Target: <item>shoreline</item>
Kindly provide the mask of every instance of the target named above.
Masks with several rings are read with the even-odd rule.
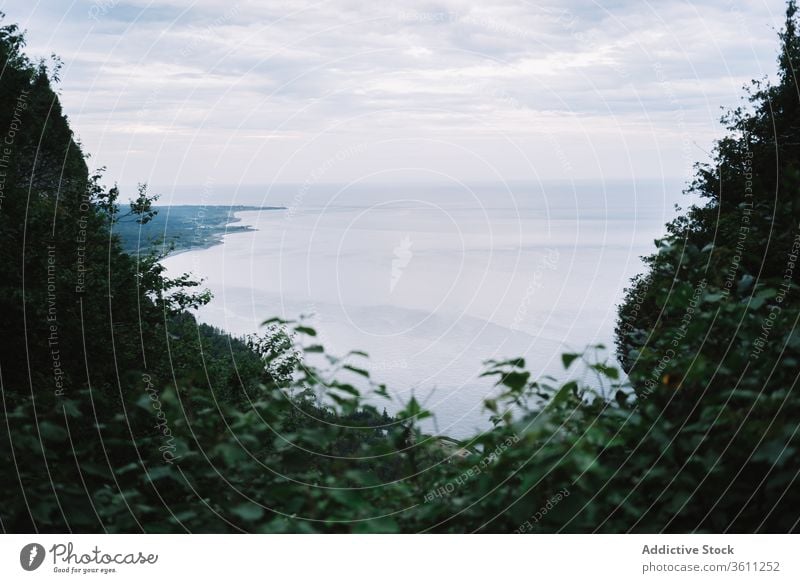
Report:
[[[286,210],[286,207],[278,206],[224,205],[172,205],[158,208],[159,212],[153,220],[145,225],[134,223],[124,223],[117,225],[116,233],[119,237],[126,252],[132,255],[147,253],[151,248],[159,248],[164,252],[169,245],[174,245],[173,249],[166,253],[165,257],[171,257],[187,251],[206,249],[223,243],[225,235],[258,230],[254,226],[235,224],[242,221],[241,212]]]

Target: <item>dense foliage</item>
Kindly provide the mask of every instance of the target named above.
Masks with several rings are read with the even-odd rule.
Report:
[[[634,280],[619,311],[617,353],[640,402],[655,401],[674,428],[668,435],[673,440],[685,440],[691,427],[702,430],[694,436],[697,453],[686,460],[688,464],[703,460],[696,472],[681,472],[698,482],[692,497],[713,502],[720,526],[730,521],[742,531],[761,523],[797,528],[798,424],[800,405],[797,389],[800,336],[797,326],[800,315],[800,221],[800,96],[796,74],[800,66],[800,46],[795,1],[788,2],[776,83],[754,81],[742,104],[722,118],[729,134],[717,142],[711,162],[698,165],[689,191],[704,201],[668,225],[667,235],[657,243],[658,250],[646,259],[648,271]]]
[[[485,403],[494,428],[461,442],[425,434],[418,424],[431,414],[412,398],[392,417],[381,411],[387,388],[372,384],[357,352],[338,359],[326,354],[304,322],[269,322],[263,335],[239,341],[196,321],[188,310],[211,299],[189,276],[167,278],[156,254],[135,258],[124,253],[113,231],[122,215],[147,223],[155,210],[146,191],[138,193],[128,212],[120,212],[117,188],[103,189],[100,174],[91,175],[53,89],[59,64],[31,63],[22,52],[24,41],[14,25],[0,28],[0,111],[2,194],[0,209],[3,331],[0,352],[4,432],[0,432],[0,524],[5,532],[236,532],[525,532],[796,531],[800,509],[797,491],[799,399],[794,389],[797,376],[797,255],[798,97],[793,72],[800,61],[794,2],[789,3],[778,82],[756,84],[749,105],[728,116],[729,136],[719,141],[713,165],[699,166],[693,188],[708,200],[671,225],[643,276],[635,280],[620,311],[618,350],[629,381],[613,366],[586,355],[563,354],[565,369],[583,369],[598,377],[591,390],[583,382],[533,378],[521,360],[488,363],[487,374],[496,377],[499,392]]]

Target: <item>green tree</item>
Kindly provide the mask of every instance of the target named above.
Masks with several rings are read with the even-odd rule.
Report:
[[[795,487],[798,442],[792,421],[800,412],[796,391],[800,337],[797,332],[800,235],[798,228],[800,161],[800,97],[796,75],[800,62],[800,39],[797,28],[797,9],[794,1],[788,1],[776,82],[756,81],[747,92],[745,103],[722,118],[729,133],[717,142],[711,163],[699,164],[690,191],[705,200],[671,223],[656,252],[646,258],[647,272],[634,280],[621,306],[617,331],[617,353],[640,402],[655,402],[672,427],[665,437],[680,440],[688,427],[702,427],[704,444],[685,453],[687,465],[704,455],[708,469],[700,468],[695,495],[715,507],[714,515],[705,517],[704,525],[734,525],[740,529],[755,528],[768,513],[789,513],[784,527],[790,526],[796,514],[789,509],[798,504]]]

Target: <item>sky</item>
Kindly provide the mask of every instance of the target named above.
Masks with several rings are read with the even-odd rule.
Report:
[[[198,0],[84,0],[68,1],[0,0],[0,11],[27,31],[29,55],[39,57],[57,53],[64,62],[59,91],[66,111],[93,167],[107,166],[107,179],[129,189],[143,181],[164,192],[207,185],[442,182],[456,184],[514,181],[688,179],[694,162],[705,160],[715,138],[722,136],[720,109],[738,105],[747,81],[773,75],[784,8],[782,0],[649,1],[644,0],[438,1],[426,2]]]

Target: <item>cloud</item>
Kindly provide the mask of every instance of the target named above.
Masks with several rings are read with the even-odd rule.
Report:
[[[491,167],[500,168],[508,180],[524,180],[536,175],[553,178],[685,176],[702,149],[686,153],[687,138],[705,148],[719,132],[719,107],[737,105],[743,83],[773,72],[784,3],[778,0],[714,1],[695,6],[680,0],[646,3],[635,0],[509,2],[403,2],[401,8],[362,1],[196,1],[190,6],[176,0],[82,0],[63,8],[16,0],[5,0],[1,10],[29,31],[29,51],[40,56],[58,52],[65,61],[61,93],[74,127],[96,164],[109,166],[110,179],[129,184],[148,179],[155,184],[232,183],[304,182],[313,170],[340,151],[366,144],[357,158],[329,170],[327,181],[347,181],[417,164],[460,180],[495,180]],[[486,160],[489,167],[463,163],[454,152],[460,149]]]

